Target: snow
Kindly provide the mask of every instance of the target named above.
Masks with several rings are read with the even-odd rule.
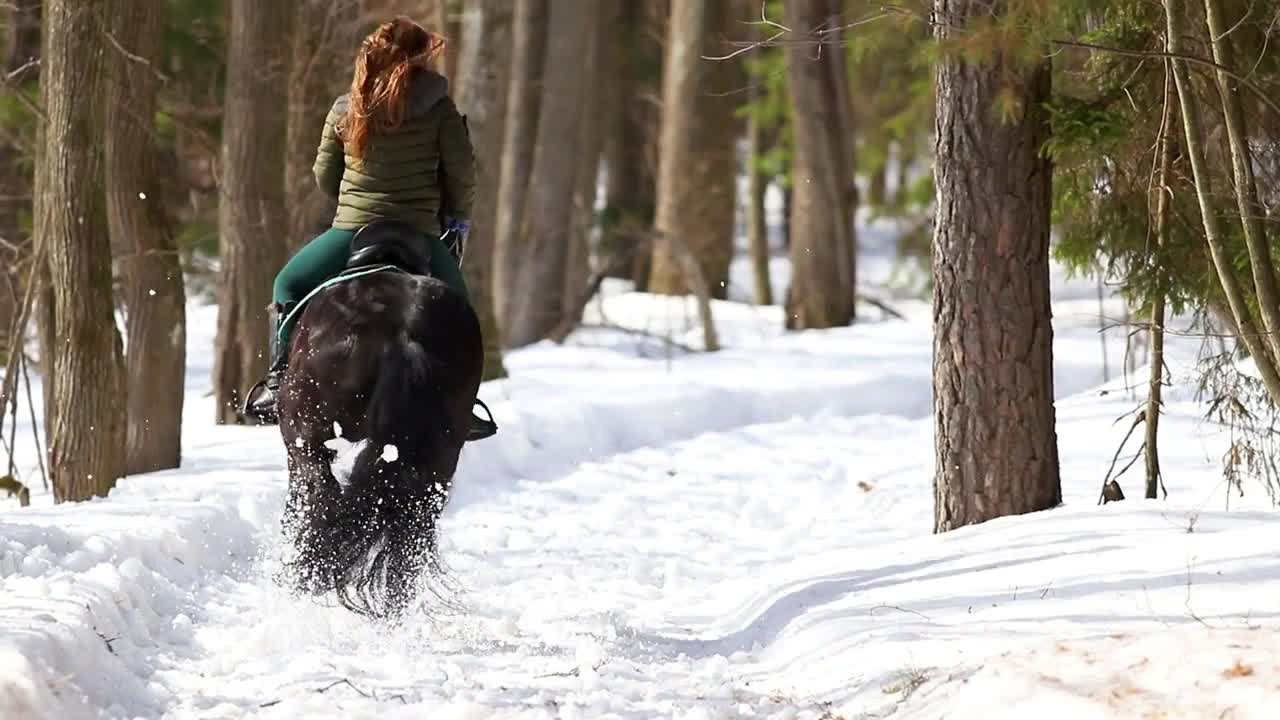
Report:
[[[1055,370],[1064,506],[933,536],[930,308],[881,284],[891,263],[874,253],[861,264],[869,293],[890,301],[908,319],[885,321],[869,306],[854,328],[784,334],[780,308],[715,303],[725,351],[709,355],[687,351],[701,340],[689,300],[640,296],[615,283],[587,313],[590,324],[563,346],[544,343],[507,356],[511,377],[481,388],[500,425],[499,435],[466,448],[440,534],[457,592],[393,629],[370,624],[329,603],[289,596],[271,580],[282,553],[278,526],[285,482],[284,449],[275,429],[216,427],[208,382],[214,307],[192,303],[183,469],[124,479],[108,500],[56,507],[38,487],[31,508],[0,507],[0,718],[906,718],[1270,718],[1279,700],[1280,516],[1257,484],[1229,494],[1219,467],[1228,433],[1206,422],[1191,380],[1197,340],[1171,338],[1168,361],[1175,373],[1159,437],[1169,500],[1143,501],[1135,475],[1122,480],[1131,499],[1098,507],[1099,485],[1128,422],[1115,423],[1139,401],[1122,372],[1123,330],[1109,332],[1108,367],[1101,364],[1095,285],[1055,276]],[[867,248],[892,238],[892,228],[877,225],[861,232]],[[24,474],[35,465],[22,424],[17,459]],[[385,446],[382,460],[396,462],[400,449]]]

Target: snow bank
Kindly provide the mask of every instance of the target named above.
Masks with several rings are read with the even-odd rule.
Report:
[[[150,655],[158,645],[181,646],[190,640],[192,622],[188,614],[192,590],[211,573],[234,573],[253,563],[260,528],[269,526],[277,509],[275,487],[241,480],[235,471],[204,474],[163,474],[125,483],[106,501],[9,513],[0,522],[0,718],[38,718],[125,717],[159,712],[148,685]]]

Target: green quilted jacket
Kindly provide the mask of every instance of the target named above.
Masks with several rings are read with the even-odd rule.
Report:
[[[327,116],[313,169],[319,189],[338,200],[333,228],[352,231],[374,220],[393,218],[409,221],[425,233],[439,236],[441,213],[469,221],[475,191],[475,162],[466,121],[448,95],[448,82],[442,75],[421,70],[410,82],[405,123],[388,133],[372,132],[363,160],[346,154],[336,128],[348,109],[348,95],[337,98]]]

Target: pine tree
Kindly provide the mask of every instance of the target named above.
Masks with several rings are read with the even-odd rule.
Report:
[[[1028,66],[1014,54],[999,48],[979,58],[961,56],[947,42],[973,40],[968,27],[1003,15],[1005,5],[997,0],[935,0],[934,15],[945,20],[936,31],[945,53],[938,65],[935,175],[938,200],[934,242],[935,531],[940,532],[1002,516],[1052,508],[1061,501],[1053,390],[1051,317],[1049,291],[1049,241],[1053,167],[1040,151],[1049,135],[1049,118],[1042,105],[1050,98],[1051,66],[1044,59]]]

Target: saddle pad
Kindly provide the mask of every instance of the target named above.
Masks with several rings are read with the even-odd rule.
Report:
[[[281,341],[289,334],[284,331],[290,327],[310,300],[323,290],[342,282],[380,272],[407,272],[397,266],[389,264],[383,264],[346,269],[322,282],[298,302],[279,325],[277,333],[277,342]]]

